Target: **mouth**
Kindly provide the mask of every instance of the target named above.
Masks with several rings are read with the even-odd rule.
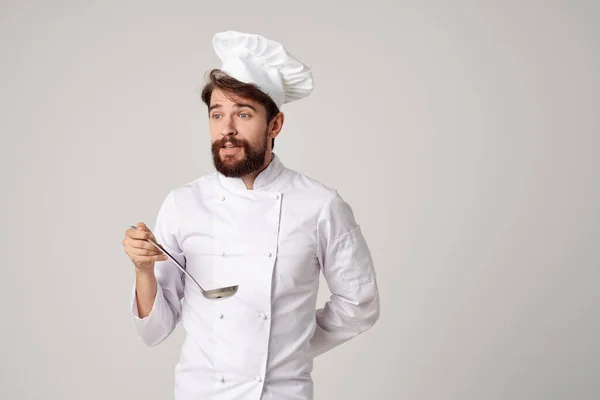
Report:
[[[232,155],[237,153],[241,150],[242,146],[236,145],[234,145],[230,143],[226,143],[225,145],[221,146],[221,153],[225,155]]]

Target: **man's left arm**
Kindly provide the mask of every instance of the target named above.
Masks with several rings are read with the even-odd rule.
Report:
[[[323,308],[316,311],[317,326],[311,342],[311,353],[315,357],[341,344],[371,328],[380,316],[380,303],[375,271],[371,254],[360,227],[356,222],[351,208],[335,190],[333,195],[322,211],[317,224],[318,248],[318,257],[323,274],[331,293],[330,299]]]

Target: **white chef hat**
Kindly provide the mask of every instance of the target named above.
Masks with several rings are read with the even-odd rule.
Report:
[[[221,70],[241,82],[254,84],[273,99],[279,108],[286,103],[306,97],[313,91],[313,80],[310,68],[305,65],[286,51],[282,44],[256,34],[250,34],[233,31],[228,31],[215,34],[212,41],[215,52],[222,62]]]

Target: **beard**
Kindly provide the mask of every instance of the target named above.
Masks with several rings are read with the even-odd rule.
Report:
[[[235,178],[239,178],[253,173],[261,169],[264,165],[268,144],[268,132],[265,130],[264,140],[258,145],[253,146],[245,140],[232,137],[225,137],[212,143],[211,149],[213,161],[215,169],[226,177]],[[239,153],[221,156],[220,149],[228,142],[235,146],[239,146],[243,149],[244,158],[240,160],[235,160]]]

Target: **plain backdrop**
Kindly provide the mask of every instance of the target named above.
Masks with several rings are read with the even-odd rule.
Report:
[[[507,400],[600,399],[600,128],[600,2],[592,1],[381,2],[287,1],[52,1],[0,1],[0,114],[1,152],[0,399],[172,399],[173,374],[184,332],[180,327],[157,348],[144,347],[133,329],[129,303],[134,271],[121,243],[126,227],[141,220],[153,225],[161,201],[169,190],[212,171],[206,109],[198,96],[208,70],[220,66],[211,46],[212,34],[229,29],[261,34],[276,40],[313,69],[316,88],[310,97],[284,107],[286,122],[274,149],[286,165],[337,189],[352,206],[373,252],[381,293],[382,317],[373,329],[315,360],[316,399]],[[319,305],[330,296],[323,285]]]

